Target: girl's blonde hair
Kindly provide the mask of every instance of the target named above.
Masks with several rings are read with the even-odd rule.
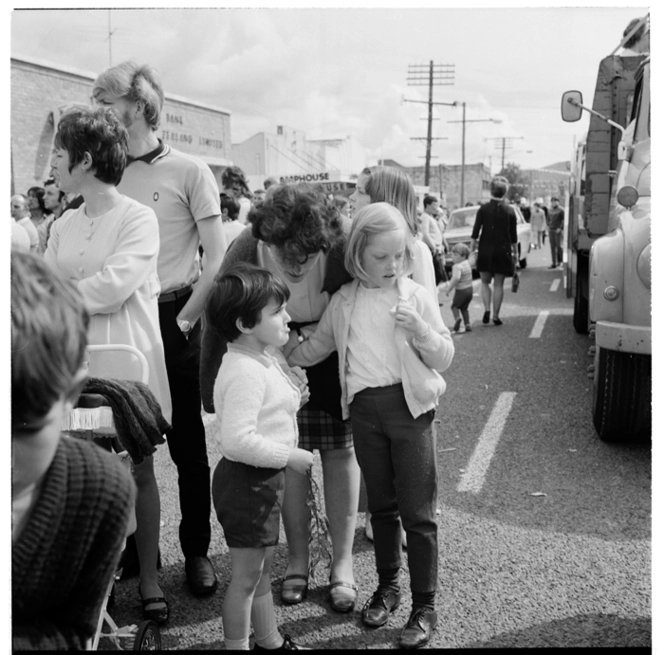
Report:
[[[420,224],[418,213],[418,200],[410,176],[396,167],[379,166],[372,169],[363,169],[362,174],[366,176],[365,191],[370,197],[371,203],[386,202],[395,207],[401,212],[409,228],[412,235],[416,235],[419,230]]]
[[[362,257],[370,238],[374,235],[396,230],[403,230],[405,238],[405,248],[402,275],[408,275],[412,271],[413,259],[412,247],[414,239],[407,223],[401,212],[393,206],[386,202],[376,202],[361,208],[354,217],[346,244],[344,264],[346,268],[353,278],[358,278],[366,281],[368,276],[362,265]]]

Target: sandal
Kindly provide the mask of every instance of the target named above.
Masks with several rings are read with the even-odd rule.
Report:
[[[153,620],[159,625],[163,625],[168,621],[170,614],[169,604],[164,596],[148,598],[143,598],[139,584],[138,592],[143,608],[143,615],[146,620]],[[155,605],[157,604],[163,605],[163,607],[148,609],[148,605]]]
[[[356,585],[346,582],[338,581],[333,583],[331,581],[329,588],[329,598],[332,609],[340,613],[346,613],[351,612],[354,608],[356,603],[358,589]],[[353,591],[349,594],[346,589]]]
[[[283,603],[290,605],[298,604],[306,598],[308,590],[308,575],[304,574],[290,574],[283,578],[281,590],[281,599]],[[289,580],[293,580],[295,579],[304,580],[304,584],[298,584],[286,587],[283,583]]]

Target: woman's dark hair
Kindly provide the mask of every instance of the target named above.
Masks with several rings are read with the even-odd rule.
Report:
[[[241,333],[237,326],[237,320],[240,319],[243,326],[250,329],[260,322],[262,310],[272,301],[281,305],[286,303],[290,296],[290,291],[284,282],[266,269],[247,262],[236,262],[216,275],[213,289],[206,300],[205,313],[207,324],[228,342],[234,341]]]
[[[95,177],[103,182],[117,186],[120,182],[126,166],[128,142],[127,131],[111,109],[100,107],[74,106],[63,114],[59,122],[54,144],[55,147],[67,150],[69,157],[69,172],[83,160],[86,152],[90,154]]]
[[[46,211],[44,201],[45,189],[39,186],[34,186],[29,188],[27,192],[28,196],[32,195],[36,197],[38,201],[39,208],[44,212]]]
[[[260,206],[252,208],[248,215],[248,220],[252,227],[253,236],[277,248],[283,261],[287,263],[302,264],[306,261],[309,255],[327,251],[342,239],[344,234],[342,222],[338,211],[334,205],[327,200],[325,194],[317,191],[307,184],[279,186]]]
[[[222,184],[224,188],[231,188],[235,183],[241,187],[243,195],[250,198],[251,193],[244,173],[240,167],[236,166],[230,166],[223,171],[221,177]]]

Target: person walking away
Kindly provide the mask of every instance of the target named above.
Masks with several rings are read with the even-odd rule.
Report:
[[[186,579],[193,594],[202,596],[214,593],[218,584],[213,567],[207,556],[211,534],[210,520],[211,514],[210,473],[201,408],[199,378],[201,314],[226,249],[226,241],[221,222],[218,188],[212,171],[203,161],[164,144],[156,135],[163,106],[164,94],[158,74],[152,67],[124,62],[103,72],[93,83],[93,96],[96,103],[114,109],[127,129],[129,162],[117,190],[154,210],[158,218],[160,247],[157,265],[161,289],[159,300],[159,317],[173,408],[172,429],[167,436],[169,451],[177,468],[181,517],[179,537],[184,558]],[[201,273],[198,248],[203,247],[208,264]]]
[[[214,505],[230,552],[232,572],[222,609],[224,639],[227,650],[248,650],[250,629],[252,624],[256,643],[254,650],[288,649],[297,650],[304,649],[278,630],[273,603],[270,576],[274,550],[279,540],[279,525],[285,485],[285,468],[290,468],[305,476],[313,465],[313,453],[297,447],[298,437],[296,415],[302,400],[300,392],[284,372],[271,352],[288,342],[290,317],[285,306],[291,292],[285,284],[266,269],[239,261],[219,276],[206,304],[207,328],[218,331],[229,344],[214,385],[215,406],[220,425],[216,437],[222,457],[214,472],[212,486]]]
[[[465,332],[472,332],[468,309],[473,296],[472,275],[472,270],[468,258],[470,254],[470,249],[464,243],[459,243],[454,246],[451,251],[453,263],[452,272],[452,277],[447,287],[446,294],[448,297],[453,290],[454,292],[453,302],[451,307],[455,321],[453,329],[455,333],[459,333],[462,316],[465,326]]]
[[[412,609],[398,640],[400,648],[417,648],[427,644],[437,623],[435,600],[438,581],[438,530],[436,518],[437,474],[435,439],[430,428],[445,384],[439,372],[449,368],[455,351],[451,336],[429,291],[407,277],[412,260],[412,235],[403,215],[388,203],[378,202],[360,209],[353,220],[345,254],[346,267],[354,278],[334,295],[315,332],[288,355],[289,365],[307,366],[327,357],[333,350],[338,350],[343,415],[351,418],[358,462],[365,478],[373,528],[378,587],[361,612],[364,624],[373,628],[384,625],[401,601],[399,577],[402,557],[401,524],[407,533]]]
[[[501,176],[495,176],[490,183],[491,200],[478,208],[471,236],[471,251],[478,250],[477,265],[481,280],[481,289],[484,308],[482,323],[487,325],[491,317],[491,307],[493,299],[493,323],[498,326],[504,324],[499,316],[504,294],[503,286],[505,278],[513,275],[518,258],[516,216],[514,208],[504,201],[509,185],[508,180]]]
[[[552,263],[549,268],[555,268],[562,265],[563,252],[561,242],[564,223],[564,210],[560,207],[558,197],[551,197],[551,207],[549,211],[548,222],[548,226]]]

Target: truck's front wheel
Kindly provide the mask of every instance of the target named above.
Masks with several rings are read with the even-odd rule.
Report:
[[[652,411],[651,404],[651,357],[609,350],[599,347],[596,348],[593,393],[593,423],[600,439],[607,442],[624,442],[637,438],[648,438],[651,434]]]

